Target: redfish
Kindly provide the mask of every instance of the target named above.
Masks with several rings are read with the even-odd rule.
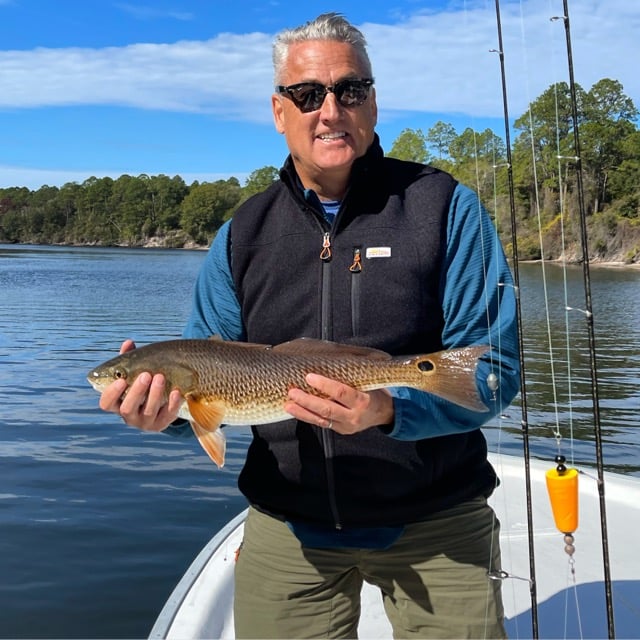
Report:
[[[295,387],[316,395],[321,394],[306,383],[305,375],[315,373],[339,381],[362,391],[388,387],[411,387],[432,393],[472,411],[487,411],[478,394],[475,378],[477,359],[489,350],[487,346],[474,346],[445,350],[426,355],[392,356],[381,350],[312,339],[302,338],[275,346],[227,341],[215,337],[210,339],[187,339],[156,342],[124,353],[103,363],[90,372],[87,379],[94,388],[101,392],[115,379],[126,379],[130,385],[141,372],[162,373],[166,378],[168,390],[178,389],[184,401],[179,416],[189,421],[203,448],[219,467],[223,467],[225,454],[225,438],[219,425],[255,425],[276,422],[292,418],[284,409],[289,390]]]

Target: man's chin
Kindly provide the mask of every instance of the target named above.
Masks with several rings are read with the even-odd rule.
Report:
[[[349,169],[357,157],[353,149],[347,145],[343,145],[341,148],[321,149],[319,153],[315,154],[315,163],[318,168],[328,171],[338,171],[341,169]]]

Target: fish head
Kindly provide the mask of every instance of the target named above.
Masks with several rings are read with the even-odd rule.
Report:
[[[114,381],[122,379],[126,380],[129,387],[142,372],[147,372],[153,375],[160,373],[164,375],[168,389],[178,388],[183,394],[192,389],[196,378],[195,370],[186,363],[171,357],[171,353],[150,345],[148,346],[134,349],[121,354],[101,364],[88,373],[87,380],[96,391],[101,392]]]
[[[123,379],[127,380],[129,384],[135,379],[136,375],[131,362],[131,358],[127,357],[128,354],[122,354],[101,364],[89,372],[87,376],[87,380],[96,391],[103,392],[110,384],[119,379]]]

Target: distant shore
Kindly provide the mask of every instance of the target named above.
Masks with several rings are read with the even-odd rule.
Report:
[[[640,263],[636,262],[629,263],[629,262],[601,259],[589,259],[589,267],[599,268],[622,269],[640,269]],[[544,260],[545,264],[550,264],[560,266],[570,266],[578,268],[582,267],[582,261],[566,261],[559,259]],[[543,261],[538,259],[539,260],[520,260],[519,263],[524,264],[533,264],[542,263]]]
[[[110,247],[121,248],[164,249],[174,249],[194,251],[208,251],[211,244],[201,244],[191,241],[176,243],[174,238],[153,236],[143,241],[135,243],[122,243],[113,245],[97,243],[49,243],[27,242],[13,243],[0,241],[0,244],[17,245],[87,247],[106,248]],[[607,258],[590,258],[589,263],[590,267],[597,268],[622,269],[640,269],[640,262],[629,262]],[[544,259],[545,264],[574,267],[578,268],[582,266],[582,260],[564,260],[560,258]],[[544,262],[539,259],[520,259],[519,264],[534,264]],[[511,260],[511,256],[507,257]]]

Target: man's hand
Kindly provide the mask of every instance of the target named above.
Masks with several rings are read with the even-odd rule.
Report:
[[[345,384],[317,374],[307,374],[306,382],[323,394],[326,398],[313,395],[296,388],[290,390],[285,410],[297,419],[325,428],[330,428],[341,434],[354,434],[376,425],[392,424],[394,417],[393,399],[389,393],[383,389],[366,392],[360,391]]]
[[[148,431],[161,431],[168,427],[178,416],[178,411],[182,403],[180,393],[176,390],[171,391],[168,400],[165,400],[165,378],[161,373],[153,376],[149,373],[142,373],[133,382],[127,391],[128,384],[126,380],[120,379],[113,382],[105,389],[101,396],[99,405],[102,410],[115,413],[121,416],[126,424]],[[120,354],[135,348],[135,342],[127,340],[121,345]]]

